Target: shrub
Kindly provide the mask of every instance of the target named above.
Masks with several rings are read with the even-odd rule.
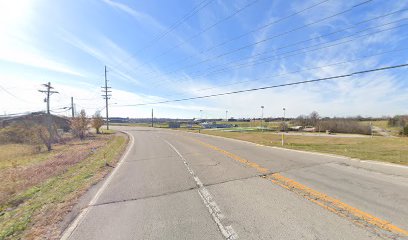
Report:
[[[406,125],[401,131],[401,135],[406,136],[408,136],[408,125]]]
[[[5,144],[9,143],[26,144],[34,145],[36,150],[41,149],[38,145],[44,144],[49,152],[52,148],[52,144],[58,141],[60,137],[57,132],[56,125],[46,126],[42,125],[23,122],[24,123],[14,123],[4,128],[0,132],[0,143]]]
[[[332,119],[334,120],[329,120],[321,121],[320,123],[320,127],[322,131],[324,131],[329,130],[330,132],[339,133],[365,134],[367,135],[371,134],[371,131],[370,126],[361,124],[357,121],[355,120],[343,119]]]
[[[394,117],[389,119],[388,122],[388,126],[391,127],[403,127],[407,124],[408,120],[408,116],[394,116]]]
[[[92,127],[95,128],[97,134],[100,134],[100,129],[104,123],[104,121],[99,111],[97,111],[93,117],[91,123]]]
[[[85,110],[81,110],[81,111],[78,117],[76,117],[71,120],[71,125],[72,133],[75,137],[79,137],[82,141],[85,138],[88,132],[89,128],[89,119],[87,118]]]

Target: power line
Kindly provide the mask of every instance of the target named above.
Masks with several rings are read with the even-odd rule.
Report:
[[[171,47],[167,50],[157,55],[153,58],[153,60],[157,58],[165,55],[172,51],[189,42],[197,37],[213,28],[222,23],[230,19],[244,10],[250,7],[260,0],[254,0],[252,1],[251,1],[242,7],[236,10],[231,14],[223,18],[209,26],[203,29],[199,32],[190,37],[186,40],[182,41],[182,42]],[[328,1],[330,0],[325,0]]]
[[[149,45],[151,46],[154,42],[159,40],[166,36],[167,35],[179,26],[197,13],[202,9],[209,5],[213,0],[208,0],[210,1],[204,0],[198,6],[193,9],[191,13],[187,14],[181,19],[177,22],[172,25],[168,30],[160,35],[155,39],[151,41]]]
[[[114,68],[116,68],[121,65],[125,62],[135,57],[136,54],[147,49],[151,47],[157,42],[166,36],[173,31],[182,24],[201,10],[207,6],[215,0],[203,0],[188,13],[186,14],[180,19],[174,23],[164,32],[158,35],[149,41],[145,46],[140,48],[133,54],[128,58],[113,67]]]
[[[268,78],[275,77],[279,77],[286,76],[291,74],[303,72],[313,70],[321,69],[334,66],[361,61],[367,58],[386,54],[390,53],[399,52],[404,50],[408,50],[408,48],[404,48],[400,49],[396,49],[392,50],[364,56],[359,58],[347,61],[344,61],[333,63],[326,65],[317,67],[313,67],[303,68],[299,70],[289,72],[285,72],[285,73],[266,76],[248,80],[234,82],[220,85],[217,87],[210,87],[193,90],[193,92],[201,92],[219,88],[219,87],[223,87],[241,84],[244,83],[253,82]],[[178,95],[180,94],[175,94],[173,95],[169,95],[172,96]]]
[[[123,106],[140,106],[160,104],[166,103],[186,101],[200,99],[222,96],[236,94],[240,93],[256,91],[283,87],[303,84],[310,83],[326,81],[328,80],[344,78],[362,74],[393,69],[404,67],[408,67],[408,64],[399,64],[401,65],[396,65],[379,68],[364,70],[351,73],[347,74],[333,76],[329,77],[321,78],[310,80],[295,82],[268,86],[248,89],[228,92],[207,95],[195,97],[185,98],[155,102],[139,104],[120,105]]]
[[[338,42],[340,40],[352,37],[360,33],[371,29],[380,27],[395,23],[400,21],[407,20],[403,19],[397,21],[385,24],[375,27],[366,29],[350,35],[345,37],[340,38],[335,40],[306,47],[301,48],[270,56],[265,57],[260,59],[249,62],[229,66],[227,65],[231,63],[225,64],[227,67],[217,69],[213,71],[209,72],[212,68],[206,69],[203,74],[198,74],[193,77],[214,75],[223,72],[234,69],[240,69],[256,65],[267,63],[276,60],[280,60],[306,53],[320,50],[329,48],[348,43],[356,41],[364,37],[370,37],[376,34],[402,27],[406,27],[408,24],[404,24],[394,27],[385,29],[370,33],[358,36],[349,40]],[[337,42],[333,44],[329,45],[323,45],[333,42]],[[312,47],[321,46],[323,47],[314,48]]]
[[[15,95],[9,91],[4,87],[0,85],[0,88],[9,95],[21,101],[28,103],[31,103]]]
[[[150,61],[157,59],[159,57],[166,55],[172,51],[179,48],[192,40],[206,32],[220,24],[228,20],[241,12],[246,9],[250,7],[260,0],[253,0],[248,3],[242,7],[237,9],[231,14],[221,19],[209,26],[203,29],[186,40],[184,40],[180,43],[179,43],[160,53],[153,57]],[[140,69],[140,68],[149,64],[149,62],[145,62],[141,64],[142,65],[136,67],[136,69]],[[128,74],[129,74],[131,70],[128,70],[124,72]],[[115,68],[119,67],[121,64],[120,65],[116,65]],[[324,1],[328,1],[330,0],[326,0]]]
[[[274,60],[279,59],[279,60],[305,53],[324,49],[355,41],[363,37],[371,36],[375,34],[378,34],[383,32],[388,31],[401,27],[407,26],[407,24],[403,24],[396,27],[389,28],[366,34],[362,35],[346,41],[335,43],[336,44],[327,45],[318,48],[310,49],[311,48],[325,44],[338,41],[347,38],[349,38],[360,33],[371,29],[380,27],[395,23],[400,21],[407,20],[405,19],[400,20],[375,27],[363,30],[345,37],[340,38],[333,41],[328,41],[330,42],[316,44],[311,46],[305,47],[299,49],[293,50],[279,54],[262,58],[251,62],[243,63],[235,65],[233,69],[239,69],[265,63],[270,62]],[[211,72],[207,72],[212,69],[206,69],[202,75],[196,75],[192,77],[206,76],[215,74],[229,70],[231,70],[231,67],[224,67]],[[224,65],[228,66],[231,62]],[[284,55],[278,59],[277,57]],[[308,51],[302,51],[306,49]],[[288,53],[289,55],[284,56]]]
[[[243,57],[237,60],[234,60],[222,65],[227,66],[232,63],[238,62],[249,58],[254,58],[254,57],[263,55],[271,52],[272,51],[276,51],[284,49],[315,40],[319,40],[321,38],[326,37],[355,28],[362,24],[382,18],[383,18],[396,13],[408,10],[408,8],[407,8],[400,10],[389,13],[366,20],[357,23],[352,26],[342,29],[325,34],[317,37],[311,38],[282,46],[281,47],[269,50],[253,55],[249,57]],[[364,29],[360,31],[354,33],[348,36],[340,38],[336,40],[330,41],[328,42],[332,42],[337,41],[341,39],[351,37],[360,33],[363,32],[388,25],[406,20],[408,18],[402,18],[402,19],[383,24],[377,26]],[[210,75],[208,71],[215,68],[213,67],[205,70],[201,71],[207,73],[203,76]],[[303,49],[293,50],[294,51],[303,50],[312,47],[312,46],[308,46],[310,47],[301,48]],[[314,46],[318,46],[326,43],[321,43],[314,45]]]
[[[360,6],[367,4],[374,0],[369,0],[358,3],[347,9],[329,16],[320,19],[303,25],[292,29],[263,39],[240,47],[220,54],[214,57],[208,58],[192,64],[190,64],[169,72],[166,74],[169,74],[177,72],[183,69],[194,67],[206,62],[214,60],[231,54],[248,48],[273,39],[284,36],[290,33],[309,27],[318,23],[320,23],[329,19],[349,12]],[[163,81],[158,81],[161,82]]]
[[[307,11],[320,5],[329,1],[331,0],[325,0],[323,1],[322,1],[307,7],[299,11],[293,13],[281,18],[268,23],[262,26],[244,33],[227,40],[220,43],[214,45],[208,48],[201,51],[197,54],[193,55],[191,55],[176,62],[175,63],[180,63],[197,56],[201,55],[206,52],[208,52],[214,49],[224,45],[230,42],[235,41],[242,38],[243,37],[248,35],[259,31],[272,26],[278,23]],[[148,73],[154,73],[154,71],[152,71]],[[172,65],[169,66],[175,65],[174,64],[174,61]]]

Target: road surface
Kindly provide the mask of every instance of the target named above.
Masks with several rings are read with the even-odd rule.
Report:
[[[235,140],[165,129],[158,129],[135,127],[123,127],[119,129],[130,134],[132,139],[130,148],[120,163],[105,181],[92,200],[65,232],[62,239],[248,239],[408,239],[408,171],[407,167],[347,159],[340,157],[274,148]]]

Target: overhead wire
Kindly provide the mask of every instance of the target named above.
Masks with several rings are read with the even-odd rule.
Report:
[[[9,95],[23,102],[30,103],[30,102],[15,95],[9,91],[4,87],[0,85],[0,88]]]
[[[185,40],[179,43],[174,45],[168,49],[154,56],[150,61],[154,60],[165,55],[166,55],[172,51],[179,48],[194,39],[206,32],[217,26],[222,23],[230,19],[244,10],[250,7],[260,0],[253,0],[248,2],[248,3],[234,11],[232,14],[226,16],[226,17],[222,18],[209,26],[206,27],[197,33]],[[136,69],[140,69],[140,68],[149,64],[149,62],[147,61],[136,67]],[[125,74],[129,74],[131,70],[127,70],[126,69]],[[119,65],[116,65],[114,69],[117,68],[123,64]],[[326,0],[324,1],[328,1],[330,0]],[[131,59],[130,57],[128,60]]]
[[[366,0],[344,10],[331,15],[312,22],[303,25],[284,32],[271,36],[265,38],[257,41],[225,52],[215,56],[216,57],[210,57],[195,63],[186,65],[173,71],[167,72],[167,74],[171,74],[187,68],[190,69],[193,67],[201,65],[206,62],[212,61],[219,58],[229,55],[248,48],[271,40],[280,37],[284,36],[288,34],[311,26],[322,22],[327,20],[338,16],[349,12],[359,7],[369,3],[373,1],[374,0]],[[160,82],[164,82],[162,81],[157,81]]]
[[[371,36],[398,28],[402,27],[406,27],[408,24],[403,24],[398,26],[380,30],[378,31],[372,32],[358,36],[355,36],[361,33],[366,31],[404,21],[408,18],[404,18],[398,20],[383,24],[373,27],[365,29],[344,37],[330,41],[309,46],[289,51],[271,56],[266,57],[259,59],[255,61],[238,64],[231,66],[228,65],[231,63],[224,64],[228,67],[222,67],[214,70],[211,68],[200,71],[197,73],[203,72],[203,74],[198,74],[191,76],[195,78],[199,77],[208,76],[221,73],[227,71],[240,69],[273,61],[274,60],[280,60],[306,53],[321,50],[356,41],[364,37]],[[355,38],[349,40],[338,42],[340,40],[349,38],[354,36]],[[186,78],[176,81],[178,82],[182,82],[190,78]],[[276,50],[285,48],[287,47],[279,48],[274,50]],[[321,46],[323,47],[313,48],[317,46]],[[334,42],[338,43],[330,44]]]
[[[154,46],[154,44],[166,36],[173,31],[178,27],[197,13],[204,8],[214,1],[215,0],[203,0],[188,13],[186,14],[180,19],[171,25],[167,30],[150,40],[147,44],[135,51],[135,53],[130,56],[126,59],[122,61],[118,64],[113,67],[111,66],[112,69],[117,67],[127,61],[135,57],[137,53],[139,53]]]
[[[186,101],[201,99],[214,97],[221,96],[236,94],[240,93],[256,91],[270,89],[297,85],[310,83],[326,81],[334,79],[339,79],[349,77],[356,75],[381,71],[393,69],[404,67],[408,67],[408,64],[398,64],[400,65],[395,65],[378,68],[363,70],[350,73],[328,77],[320,78],[309,80],[294,82],[275,85],[260,87],[241,90],[227,92],[207,95],[185,98],[177,99],[146,103],[136,104],[117,105],[120,106],[138,106],[153,105],[167,103]]]
[[[241,59],[231,61],[223,65],[227,66],[232,63],[247,59],[252,58],[266,54],[270,53],[272,51],[276,51],[284,49],[315,40],[319,40],[324,37],[326,37],[355,28],[362,24],[382,18],[389,16],[396,13],[408,10],[408,8],[407,8],[400,10],[389,13],[379,16],[362,21],[355,24],[349,27],[331,32],[326,34],[304,40],[299,41],[292,43],[276,48],[272,49],[252,55],[248,57],[247,56],[240,58]],[[403,18],[398,20],[379,25],[377,26],[364,29],[358,32],[356,32],[346,37],[342,37],[345,38],[350,37],[359,33],[376,28],[377,28],[388,25],[398,22],[406,20],[408,18]],[[197,72],[204,72],[208,73],[208,70],[210,70],[215,67],[213,67]],[[320,43],[323,44],[325,43]]]
[[[351,35],[344,37],[331,41],[323,43],[316,44],[314,45],[293,50],[271,56],[266,57],[250,62],[234,65],[235,68],[228,67],[220,68],[216,70],[211,72],[210,73],[208,68],[202,75],[195,75],[191,77],[207,76],[234,69],[239,69],[265,63],[270,62],[274,60],[281,60],[290,57],[295,56],[306,53],[315,51],[329,48],[347,43],[353,42],[361,38],[385,32],[386,31],[394,30],[394,29],[407,26],[407,24],[403,24],[398,26],[385,29],[370,33],[358,36],[352,39],[337,43],[329,45],[323,45],[329,43],[336,42],[340,40],[352,37],[362,32],[376,28],[381,27],[398,22],[406,20],[407,18],[400,20],[375,27],[363,30]],[[309,49],[318,46],[322,46],[322,47],[311,49]],[[283,55],[283,57],[278,58],[278,57]]]
[[[157,55],[153,57],[153,60],[165,55],[172,51],[173,51],[184,45],[199,36],[215,27],[224,22],[230,19],[244,10],[250,7],[259,1],[260,0],[252,0],[254,1],[250,1],[242,7],[237,9],[231,14],[221,19],[200,31],[187,39],[182,41],[181,43],[174,45],[165,51],[160,53]]]
[[[191,55],[184,58],[180,61],[175,62],[176,63],[184,62],[189,59],[196,57],[226,44],[237,40],[242,38],[248,35],[270,27],[276,24],[295,16],[307,11],[331,0],[324,0],[314,4],[313,4],[303,9],[278,19],[265,24],[257,28],[244,33],[229,39],[217,44],[210,46],[210,47],[200,51],[198,54]],[[153,73],[156,71],[152,71],[148,73]],[[173,64],[174,65],[174,61]]]
[[[221,87],[231,86],[245,83],[254,82],[262,80],[273,77],[278,77],[287,76],[292,74],[304,72],[312,70],[322,69],[339,65],[361,61],[367,58],[372,57],[378,56],[386,54],[400,52],[406,50],[408,50],[408,48],[401,48],[399,49],[395,49],[378,53],[364,56],[354,59],[346,61],[342,61],[328,64],[323,66],[303,68],[299,70],[282,73],[281,74],[269,75],[256,78],[252,78],[249,80],[238,81],[230,83],[222,84],[215,87],[211,87],[203,88],[191,91],[189,92],[202,92],[215,89],[219,89]],[[179,94],[175,94],[166,96],[167,97],[175,96],[176,95],[181,95]]]

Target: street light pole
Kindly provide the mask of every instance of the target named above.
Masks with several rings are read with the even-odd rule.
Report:
[[[226,120],[228,123],[228,110],[226,110]]]
[[[263,132],[264,131],[263,126],[263,122],[264,110],[264,106],[261,106],[262,111],[261,120],[261,131]]]
[[[283,125],[282,138],[282,146],[284,146],[284,139],[285,125],[285,114],[286,108],[283,108],[283,122],[282,120]]]

